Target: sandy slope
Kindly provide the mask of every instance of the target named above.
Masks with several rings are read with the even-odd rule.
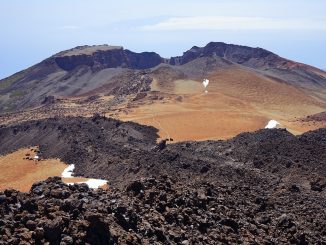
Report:
[[[31,154],[31,157],[34,157],[35,153],[29,148],[25,148],[27,149],[22,149],[7,155],[0,157],[0,190],[3,190],[7,188],[13,188],[22,191],[29,191],[32,184],[38,181],[44,180],[52,176],[60,176],[62,172],[67,166],[58,159],[49,159],[42,161],[26,160],[26,154]]]
[[[244,128],[250,131],[263,127],[268,118],[258,115],[253,115],[254,111],[249,105],[245,105],[241,101],[223,95],[218,93],[211,93],[205,94],[201,92],[199,95],[184,96],[182,102],[173,101],[162,104],[156,103],[135,108],[129,115],[120,115],[125,120],[131,120],[142,124],[154,126],[160,130],[159,134],[162,138],[171,137],[176,141],[189,140],[195,140],[216,139],[229,138],[243,131]]]
[[[57,159],[43,159],[40,161],[30,160],[26,159],[28,154],[28,158],[33,158],[35,155],[34,149],[37,149],[37,146],[32,148],[25,148],[4,156],[0,156],[0,191],[5,189],[12,188],[24,192],[28,192],[32,186],[32,184],[36,182],[45,180],[49,177],[57,176],[61,176],[62,173],[67,166],[68,165]],[[62,178],[64,183],[75,183],[86,182],[90,179],[79,177],[74,177],[68,178]],[[103,188],[107,188],[107,184],[101,187]]]
[[[88,101],[89,94],[85,97],[65,98],[51,105],[6,115],[0,115],[0,125],[40,118],[70,116],[91,116],[95,113],[127,121],[129,120],[158,128],[161,138],[172,137],[174,141],[193,140],[220,139],[230,138],[242,132],[260,129],[265,127],[269,120],[274,119],[281,123],[280,127],[285,127],[293,133],[298,134],[321,127],[326,127],[326,121],[303,123],[301,119],[320,112],[326,111],[325,97],[326,91],[321,89],[319,98],[316,97],[316,92],[300,89],[296,87],[262,75],[253,70],[236,65],[225,68],[219,67],[207,76],[200,79],[180,79],[179,75],[174,73],[169,69],[160,69],[160,72],[150,74],[155,79],[152,83],[150,92],[133,93],[115,98],[109,95],[104,96],[95,91],[93,95],[98,95],[96,99]],[[208,78],[210,82],[207,88],[207,95],[201,83],[203,78]],[[141,77],[135,77],[136,81]]]
[[[126,114],[119,114],[119,118],[123,120],[130,120],[159,128],[161,138],[172,137],[175,141],[192,140],[221,139],[230,138],[244,131],[253,131],[264,127],[271,118],[280,122],[282,127],[286,127],[294,133],[300,133],[326,125],[325,123],[313,124],[302,124],[295,119],[303,117],[326,110],[326,105],[316,100],[297,88],[263,76],[258,75],[250,70],[236,67],[229,69],[223,69],[208,76],[210,82],[207,95],[200,81],[184,80],[167,81],[164,85],[154,80],[152,84],[152,91],[160,91],[165,98],[161,101],[146,101]],[[175,96],[171,99],[167,94]]]

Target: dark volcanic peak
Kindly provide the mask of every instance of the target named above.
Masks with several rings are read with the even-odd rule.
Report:
[[[263,74],[294,85],[307,88],[310,86],[317,88],[326,88],[325,77],[323,77],[324,72],[313,67],[285,59],[265,49],[222,43],[224,42],[210,42],[204,47],[199,47],[195,46],[185,52],[182,56],[172,57],[169,59],[165,59],[155,52],[148,52],[136,53],[119,46],[100,45],[96,46],[80,46],[70,50],[64,51],[50,58],[50,63],[54,63],[60,68],[66,71],[72,71],[79,67],[87,67],[95,71],[99,71],[108,68],[126,68],[139,70],[153,68],[163,63],[167,63],[173,66],[178,66],[183,65],[200,58],[209,58],[214,63],[221,59],[229,65],[233,63],[254,69],[258,72]],[[209,70],[209,67],[198,67],[198,69]]]
[[[312,67],[285,59],[267,50],[260,48],[255,48],[244,46],[222,43],[224,42],[210,42],[204,47],[193,46],[189,51],[184,52],[182,56],[171,57],[170,59],[163,58],[158,54],[154,52],[148,52],[136,53],[126,49],[121,46],[102,45],[84,46],[80,46],[64,51],[58,53],[40,63],[50,65],[54,63],[58,65],[62,70],[70,71],[79,66],[86,66],[104,69],[105,68],[116,68],[145,69],[152,68],[162,63],[168,63],[171,65],[182,65],[201,57],[218,57],[235,63],[254,68],[270,68],[281,67],[285,68],[294,67],[301,67],[299,68],[307,67],[314,68]]]
[[[118,67],[134,69],[145,69],[152,68],[162,63],[168,63],[171,65],[182,65],[201,57],[219,57],[237,64],[242,64],[249,67],[258,68],[265,66],[272,67],[281,67],[287,65],[289,61],[280,57],[272,52],[259,48],[253,48],[245,46],[236,45],[223,43],[224,42],[210,42],[204,47],[199,47],[195,46],[185,52],[182,56],[172,57],[169,59],[165,59],[155,52],[147,52],[137,53],[124,49],[120,46],[101,45],[87,46],[79,46],[72,49],[61,52],[51,57],[60,68],[69,72],[79,66],[85,66],[98,68],[102,69],[107,68],[118,68]]]
[[[286,60],[269,51],[259,48],[254,48],[243,46],[228,44],[221,42],[210,42],[204,47],[199,47],[195,46],[185,52],[182,56],[165,59],[153,52],[149,52],[135,53],[129,50],[125,50],[120,46],[99,45],[91,46],[81,46],[65,51],[59,53],[53,56],[59,67],[65,70],[71,70],[80,65],[93,66],[100,65],[104,68],[112,68],[121,67],[137,69],[145,69],[154,67],[161,63],[167,62],[172,65],[182,65],[201,57],[219,57],[224,58],[235,63],[242,64],[244,63],[249,66],[258,65],[252,61],[256,59],[266,59],[272,63]]]
[[[280,64],[278,63],[281,61],[285,62],[288,61],[271,52],[261,48],[255,48],[244,46],[222,43],[224,42],[210,42],[205,47],[201,47],[194,46],[189,50],[185,52],[182,56],[176,57],[172,57],[170,60],[170,64],[177,65],[181,65],[189,62],[195,59],[202,57],[220,57],[239,64],[243,64],[247,66],[253,67],[265,65],[269,63],[272,65],[275,63],[275,66]]]
[[[134,84],[142,84],[142,74],[147,76],[146,81],[151,81],[156,76],[162,77],[163,82],[180,78],[185,78],[197,80],[224,69],[234,68],[249,69],[253,72],[282,83],[286,83],[305,90],[310,94],[317,97],[320,101],[325,101],[326,77],[325,72],[313,67],[285,59],[269,51],[259,48],[254,48],[217,42],[212,42],[203,47],[193,47],[181,56],[168,59],[163,58],[155,52],[148,52],[136,53],[118,46],[101,45],[95,46],[80,46],[57,54],[23,71],[17,73],[0,81],[0,112],[11,111],[39,106],[47,96],[64,97],[82,96],[86,94],[97,93],[105,88],[107,94],[117,96],[122,91],[121,87],[132,88]],[[136,93],[149,89],[149,83],[138,87],[142,89],[132,90]],[[164,72],[168,70],[168,75]]]
[[[165,60],[157,54],[153,52],[135,53],[131,51],[123,49],[123,47],[117,46],[99,45],[101,46],[80,46],[70,50],[62,52],[53,56],[56,64],[63,70],[70,71],[74,69],[79,66],[84,66],[95,67],[99,69],[112,68],[118,68],[116,67],[135,69],[145,69],[154,67],[163,62]]]
[[[317,68],[290,60],[281,57],[267,50],[260,48],[255,48],[231,44],[227,44],[222,42],[210,42],[204,47],[199,47],[195,46],[186,52],[181,56],[173,57],[168,61],[172,65],[183,65],[200,58],[221,59],[224,61],[240,65],[246,68],[249,68],[264,76],[270,77],[278,81],[287,83],[307,90],[326,89],[326,76],[325,72]]]

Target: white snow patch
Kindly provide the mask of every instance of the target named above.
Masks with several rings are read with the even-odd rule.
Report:
[[[90,180],[86,181],[86,183],[89,187],[90,188],[95,188],[95,189],[108,183],[107,182],[106,180],[98,179],[88,179]]]
[[[208,86],[209,82],[209,80],[208,79],[204,79],[202,83],[205,88]]]
[[[90,179],[84,182],[66,183],[69,185],[78,184],[86,183],[87,184],[89,188],[96,189],[108,183],[107,182],[106,180],[96,179]]]
[[[67,178],[71,178],[73,177],[72,174],[75,167],[75,166],[76,165],[72,164],[70,165],[65,169],[64,170],[62,173],[62,177]]]
[[[264,127],[270,129],[274,128],[278,125],[281,124],[275,120],[270,120],[266,126]]]
[[[81,182],[75,182],[67,183],[68,185],[79,184],[86,183],[89,187],[90,188],[96,189],[106,184],[107,184],[107,182],[106,180],[98,179],[88,179],[87,181]],[[74,164],[70,164],[62,173],[62,177],[65,178],[74,178],[76,177],[72,176],[75,166]]]

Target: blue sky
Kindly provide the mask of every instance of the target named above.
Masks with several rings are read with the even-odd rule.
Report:
[[[180,55],[193,46],[203,46],[211,41],[218,41],[264,48],[272,51],[284,57],[326,69],[326,1],[320,0],[301,1],[281,0],[220,0],[163,0],[152,1],[146,0],[122,0],[118,1],[104,0],[1,0],[0,5],[0,29],[1,33],[0,44],[1,49],[0,62],[0,78],[3,78],[30,66],[60,51],[80,45],[108,44],[119,45],[136,52],[147,51],[154,51],[165,57]]]

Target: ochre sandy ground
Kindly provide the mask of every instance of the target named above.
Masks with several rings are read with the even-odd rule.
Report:
[[[44,180],[52,176],[61,176],[62,171],[68,166],[57,159],[48,159],[43,161],[25,160],[26,156],[29,153],[32,157],[36,154],[29,148],[25,149],[21,149],[17,151],[7,155],[0,157],[0,190],[3,190],[7,188],[13,188],[22,191],[27,192],[31,187],[33,183]]]
[[[30,158],[35,156],[33,149],[37,149],[37,146],[32,148],[21,149],[10,154],[4,156],[0,156],[0,191],[11,188],[24,192],[28,192],[30,189],[33,183],[45,180],[50,177],[57,176],[61,176],[62,172],[68,165],[64,163],[58,159],[43,159],[40,161],[28,160],[23,158],[26,158],[26,154],[30,154]],[[75,178],[62,178],[63,182],[67,183],[71,183],[84,182],[88,180],[87,178],[73,177]],[[107,185],[100,187],[103,188],[107,188]]]
[[[222,97],[223,95],[209,93],[185,98],[183,102],[174,102],[162,104],[157,103],[136,108],[132,112],[127,115],[121,115],[122,120],[129,120],[137,122],[141,124],[151,125],[159,129],[159,135],[163,138],[171,137],[174,141],[193,140],[220,139],[229,138],[239,133],[243,132],[244,127],[248,132],[265,126],[266,118],[258,115],[253,116],[250,107],[243,106],[248,110],[242,111],[237,109],[239,101],[226,98],[223,99],[228,103],[229,108],[225,108],[225,105],[221,105],[219,100],[208,98],[217,96]]]
[[[128,114],[120,113],[117,118],[125,121],[130,120],[142,124],[154,126],[159,129],[160,138],[173,138],[174,142],[188,140],[226,139],[231,138],[242,132],[258,130],[265,127],[269,120],[274,119],[281,123],[280,127],[286,127],[290,132],[298,134],[321,127],[326,127],[326,122],[302,123],[298,119],[326,110],[326,104],[316,100],[297,88],[256,74],[248,70],[233,68],[219,71],[209,76],[210,82],[207,95],[201,81],[187,80],[178,80],[161,85],[155,80],[152,84],[152,91],[159,91],[163,94],[174,94],[176,99],[165,99],[161,101],[146,102],[130,110]],[[182,96],[181,101],[176,98]]]

